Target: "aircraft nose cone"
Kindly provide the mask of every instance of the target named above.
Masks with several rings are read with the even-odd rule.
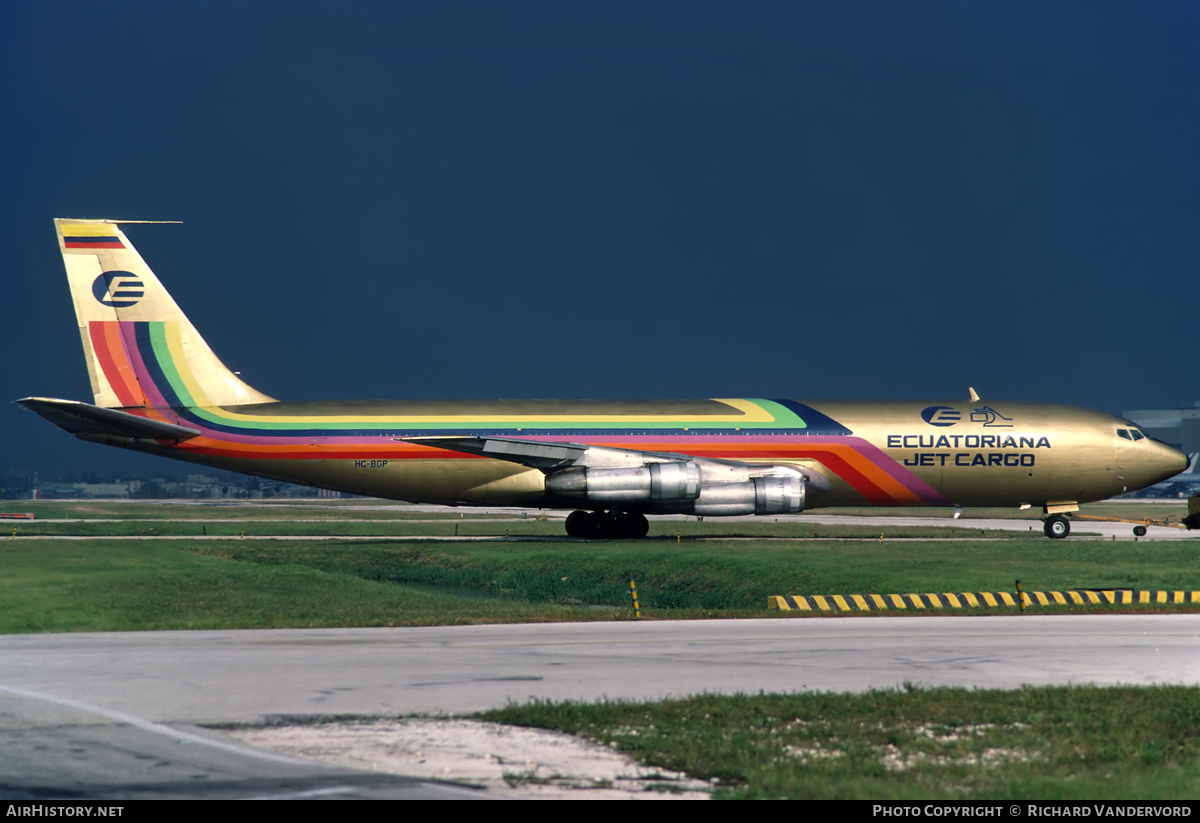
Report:
[[[1189,459],[1182,451],[1166,444],[1156,441],[1152,443],[1154,450],[1151,455],[1148,467],[1156,479],[1151,482],[1160,482],[1176,475],[1188,468]]]

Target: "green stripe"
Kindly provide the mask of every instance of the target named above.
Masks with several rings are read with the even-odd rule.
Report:
[[[517,430],[614,430],[629,431],[660,430],[683,434],[685,429],[770,431],[776,429],[807,429],[806,423],[793,412],[776,403],[761,399],[749,400],[776,418],[769,422],[682,420],[654,422],[541,421],[521,419],[481,423],[468,420],[456,422],[411,422],[402,420],[327,422],[320,417],[295,419],[285,422],[267,421],[257,422],[224,417],[218,408],[195,406],[174,369],[168,368],[160,356],[159,361],[180,398],[188,398],[186,403],[198,417],[213,423],[255,431],[260,430],[276,431],[326,429],[331,431],[346,430],[412,428],[458,432],[476,429],[509,429],[518,434]]]
[[[165,322],[161,321],[148,322],[148,329],[153,351],[153,355],[174,393],[184,406],[195,406],[195,401],[188,390],[171,355],[165,332]]]

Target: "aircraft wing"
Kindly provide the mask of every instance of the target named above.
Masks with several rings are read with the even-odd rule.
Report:
[[[154,420],[109,408],[105,408],[77,401],[31,397],[14,401],[76,436],[104,435],[142,439],[159,439],[186,440],[200,435],[201,431],[161,421]]]
[[[449,436],[421,436],[396,439],[406,442],[509,461],[548,471],[571,466],[617,468],[639,467],[651,462],[685,462],[694,459],[686,455],[614,449],[575,443],[548,442],[506,437],[466,435]]]

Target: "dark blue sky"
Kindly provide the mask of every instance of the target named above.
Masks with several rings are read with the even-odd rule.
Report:
[[[353,397],[963,397],[971,384],[987,399],[1043,400],[1112,410],[1190,405],[1200,394],[1194,375],[1196,268],[1200,250],[1200,7],[1191,2],[663,2],[95,3],[18,1],[0,5],[0,83],[6,159],[0,210],[8,229],[0,399],[39,395],[91,399],[51,219],[56,216],[183,219],[185,226],[129,227],[130,237],[221,357],[253,385],[284,400]],[[157,461],[79,442],[16,406],[0,403],[0,465],[53,473],[109,465],[154,468]]]

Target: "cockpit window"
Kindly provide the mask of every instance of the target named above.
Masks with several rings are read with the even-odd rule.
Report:
[[[1122,428],[1117,430],[1117,435],[1122,438],[1128,440],[1132,440],[1132,439],[1128,430]]]
[[[1140,431],[1136,429],[1130,429],[1133,441],[1137,441],[1145,438],[1145,435]]]

